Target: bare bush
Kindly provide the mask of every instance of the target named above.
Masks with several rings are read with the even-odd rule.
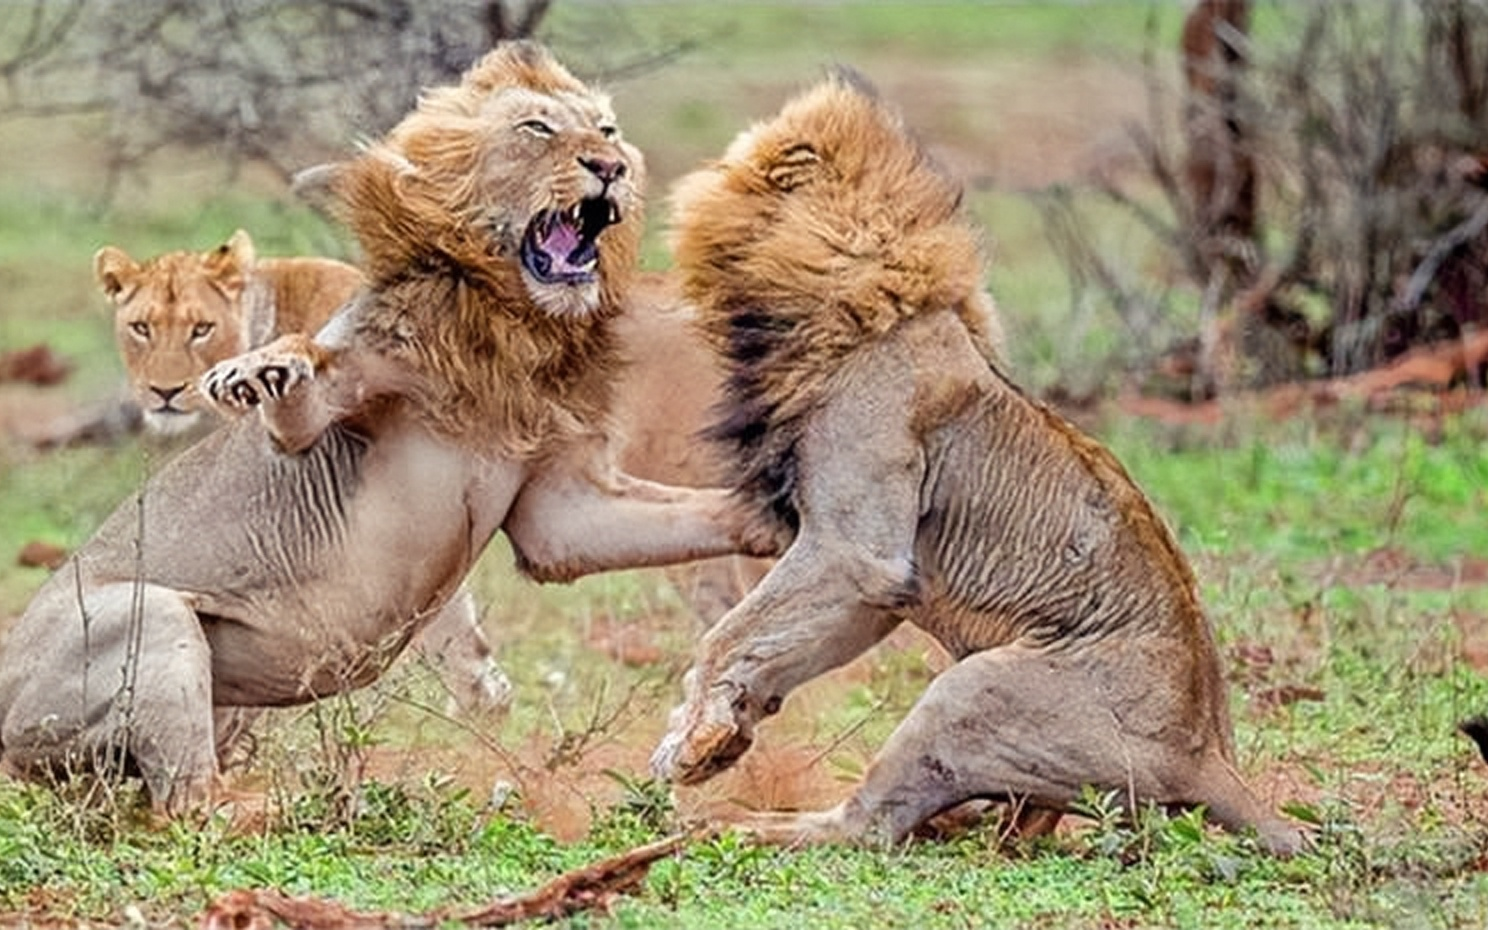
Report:
[[[247,162],[266,164],[286,179],[302,167],[344,154],[355,138],[380,136],[413,106],[422,88],[450,83],[497,41],[533,36],[545,21],[554,0],[316,0],[155,0],[142,4],[111,0],[31,0],[0,11],[0,116],[94,113],[105,117],[111,181],[143,169],[157,151],[187,149],[208,150],[231,173]],[[631,57],[612,60],[608,66],[616,73],[656,65],[684,46],[647,49],[633,42]],[[618,18],[616,10],[598,9],[594,16]]]
[[[1200,396],[1314,374],[1347,375],[1394,357],[1421,342],[1454,337],[1488,319],[1488,198],[1483,189],[1488,121],[1488,4],[1481,0],[1399,0],[1275,6],[1268,13],[1282,21],[1261,44],[1249,36],[1249,4],[1238,0],[1201,0],[1190,12],[1183,33],[1183,119],[1177,132],[1163,124],[1173,99],[1155,84],[1152,122],[1131,132],[1144,168],[1134,177],[1097,179],[1098,194],[1140,217],[1177,276],[1171,284],[1199,307],[1183,351],[1166,357],[1168,368],[1189,379],[1183,392]],[[1085,282],[1093,263],[1117,264],[1069,238],[1084,225],[1055,215],[1049,226],[1073,281]],[[1136,291],[1109,290],[1111,305],[1130,320]],[[1170,307],[1174,297],[1164,292],[1157,305]]]

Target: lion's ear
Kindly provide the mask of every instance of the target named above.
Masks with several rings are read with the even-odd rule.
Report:
[[[766,178],[773,187],[783,191],[790,191],[808,182],[816,172],[822,160],[813,146],[808,143],[799,143],[787,149],[773,160],[766,169]]]
[[[338,187],[346,167],[346,162],[331,162],[317,165],[301,170],[294,175],[290,184],[291,191],[315,210],[326,215],[335,213],[333,208],[338,196]]]
[[[112,300],[117,298],[132,283],[139,273],[139,266],[122,250],[113,246],[105,246],[96,252],[93,259],[93,267],[96,280],[104,294]]]
[[[251,238],[245,230],[238,229],[229,237],[228,241],[206,256],[205,264],[213,285],[225,293],[232,294],[242,290],[256,262],[256,252]]]

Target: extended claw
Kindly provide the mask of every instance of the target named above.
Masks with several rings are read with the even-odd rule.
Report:
[[[200,380],[202,393],[219,409],[232,414],[240,414],[267,401],[283,399],[296,385],[313,378],[314,370],[311,360],[292,356],[261,358],[256,354],[223,361],[207,371]]]
[[[651,756],[651,769],[656,778],[684,785],[700,783],[729,768],[753,743],[748,721],[740,719],[744,708],[744,689],[737,684],[721,682],[713,685],[700,697],[692,699],[672,711],[670,729]]]

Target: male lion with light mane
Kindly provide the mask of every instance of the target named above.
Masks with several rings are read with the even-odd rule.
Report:
[[[721,161],[682,180],[675,196],[675,250],[689,296],[729,370],[725,414],[713,431],[735,455],[741,494],[796,537],[764,579],[702,639],[684,683],[685,696],[652,759],[656,775],[684,784],[699,783],[731,765],[752,743],[756,722],[776,711],[793,687],[856,656],[907,620],[939,639],[957,661],[933,681],[848,799],[828,812],[755,814],[742,825],[767,842],[900,841],[929,817],[968,800],[993,797],[1025,806],[1023,826],[1047,830],[1087,785],[1118,792],[1131,804],[1200,805],[1228,829],[1255,828],[1270,851],[1286,855],[1303,844],[1301,832],[1261,806],[1237,774],[1221,666],[1190,567],[1145,498],[1108,451],[1017,389],[998,368],[989,344],[992,308],[982,293],[983,265],[976,232],[961,210],[962,193],[904,131],[898,116],[851,76],[838,75],[788,104],[777,117],[739,136]]]
[[[606,429],[609,393],[619,363],[610,328],[638,251],[643,165],[639,152],[622,139],[607,100],[577,80],[538,45],[513,42],[490,52],[455,86],[432,90],[389,135],[331,173],[330,188],[362,248],[368,284],[315,338],[293,334],[213,367],[202,381],[207,396],[234,420],[171,460],[43,585],[0,652],[0,756],[11,770],[40,778],[91,766],[138,769],[157,809],[174,814],[208,800],[217,773],[213,710],[304,703],[371,682],[453,594],[496,530],[506,532],[522,569],[537,580],[565,580],[592,572],[743,552],[774,554],[777,532],[724,489],[679,489],[634,479],[610,466]]]

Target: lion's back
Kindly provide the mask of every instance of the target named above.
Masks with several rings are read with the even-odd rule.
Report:
[[[275,334],[316,332],[358,292],[364,280],[360,271],[352,265],[332,259],[312,257],[266,258],[259,262],[256,271],[264,277],[266,285],[273,290],[276,312]]]

